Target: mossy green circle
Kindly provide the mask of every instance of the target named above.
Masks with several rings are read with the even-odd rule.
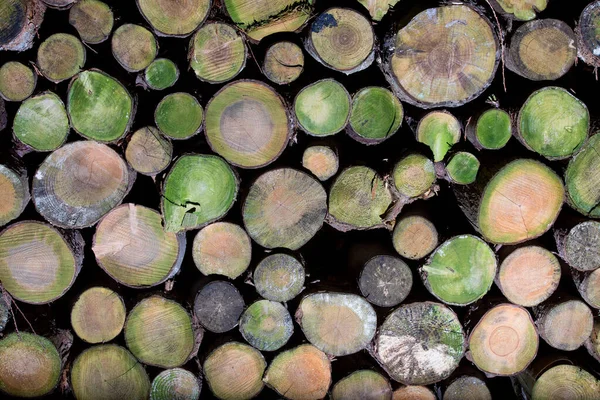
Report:
[[[173,61],[164,58],[160,58],[153,61],[145,70],[145,78],[146,82],[151,89],[158,90],[163,90],[174,85],[178,79],[179,73],[177,66]]]
[[[487,110],[478,118],[475,129],[477,140],[483,148],[495,150],[504,147],[512,136],[512,125],[510,116],[506,111],[499,109],[493,108],[488,110]]]
[[[480,164],[479,160],[472,154],[467,152],[458,152],[452,156],[446,167],[446,170],[451,180],[456,183],[465,185],[473,183],[476,179]]]
[[[369,141],[382,141],[390,137],[400,128],[403,117],[403,108],[401,103],[391,91],[381,87],[368,87],[362,89],[353,97],[349,123],[353,131],[359,136]]]
[[[64,105],[60,98],[55,94],[51,92],[47,92],[31,98],[22,103],[14,119],[13,126],[13,131],[17,139],[28,146],[37,151],[51,151],[56,149],[64,143],[70,130],[68,116]]]
[[[186,139],[196,134],[200,131],[204,115],[204,110],[196,98],[189,93],[181,92],[166,95],[158,105],[155,111],[155,121],[160,131],[166,136],[174,140]]]
[[[301,127],[308,133],[315,136],[328,136],[337,133],[343,129],[347,124],[350,112],[350,97],[346,89],[338,82],[332,79],[325,79],[312,84],[302,89],[295,99],[294,108],[296,118]]]

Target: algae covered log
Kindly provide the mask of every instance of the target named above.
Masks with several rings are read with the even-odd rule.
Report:
[[[322,292],[308,295],[302,299],[296,312],[296,319],[309,342],[327,354],[335,356],[341,356],[355,353],[365,348],[374,336],[377,328],[377,316],[372,306],[360,296],[351,294]]]
[[[171,232],[165,232],[162,227],[160,214],[156,210],[129,203],[115,208],[102,219],[98,225],[93,240],[92,248],[98,264],[105,272],[118,282],[127,286],[135,288],[142,288],[155,286],[174,276],[179,271],[185,250],[185,237]]]
[[[286,344],[294,332],[293,320],[287,309],[280,303],[267,300],[259,300],[251,305],[245,310],[240,319],[240,331],[245,340],[254,347],[262,351],[273,351],[277,350]]]
[[[402,158],[394,167],[392,172],[392,176],[394,187],[400,195],[408,201],[412,199],[427,198],[431,194],[436,178],[434,163],[426,157],[417,153],[413,153]]]
[[[114,23],[114,16],[112,11],[106,3],[98,0],[82,0],[75,3],[69,12],[69,22],[77,31],[82,41],[89,44],[98,44],[103,42],[108,39],[112,30]]]
[[[167,138],[164,138],[156,128],[148,126],[141,128],[134,132],[128,140],[125,152],[125,157],[130,166],[136,171],[144,175],[154,176],[166,169],[171,161],[173,153],[173,146]]]
[[[422,259],[430,253],[437,247],[439,238],[437,230],[435,226],[431,221],[424,217],[419,215],[408,215],[397,220],[392,236],[393,245],[398,254],[405,258],[413,260]]]
[[[181,92],[173,93],[166,96],[160,101],[155,110],[154,119],[157,126],[161,132],[167,137],[174,140],[182,140],[187,139],[195,135],[201,131],[204,114],[204,110],[196,98],[189,93]]]
[[[392,312],[385,320],[381,326],[374,342],[374,356],[391,378],[399,382],[410,385],[424,385],[434,383],[449,377],[458,365],[464,354],[465,346],[465,336],[461,325],[455,313],[449,308],[439,303],[427,302],[418,302],[401,306]]]
[[[104,343],[110,341],[120,334],[125,324],[126,312],[125,305],[121,296],[117,293],[105,287],[94,287],[87,290],[81,294],[73,306],[70,317],[72,327],[79,338],[88,343]]]
[[[290,255],[282,253],[276,253],[266,257],[259,263],[254,272],[253,276],[253,280],[257,293],[266,299],[274,301],[285,302],[293,299],[303,290],[305,281],[305,273],[303,265],[297,259]]]
[[[197,294],[194,303],[194,314],[202,326],[211,332],[218,333],[223,333],[232,330],[238,323],[240,317],[245,307],[244,299],[234,285],[228,282],[222,281],[213,281],[204,286]]]
[[[317,400],[325,397],[331,384],[331,364],[327,355],[312,345],[304,344],[279,354],[274,358],[266,372],[263,379],[266,384],[287,399],[296,399]],[[305,372],[310,370],[310,375]]]
[[[49,394],[58,384],[62,368],[61,359],[59,353],[50,340],[34,334],[23,332],[9,334],[0,341],[0,391],[10,396],[28,398],[39,397]]]
[[[539,340],[535,325],[528,311],[519,306],[511,304],[501,304],[491,309],[479,320],[469,336],[469,351],[468,356],[479,369],[487,373],[497,375],[514,375],[524,370],[533,360],[537,353]]]
[[[508,142],[512,136],[512,123],[510,114],[504,110],[497,108],[490,108],[479,115],[471,119],[466,129],[468,138],[478,150],[484,149],[493,150],[497,150],[503,148]]]
[[[584,215],[594,218],[600,218],[600,174],[596,173],[600,166],[600,135],[596,133],[588,139],[570,161],[565,173],[565,184],[567,192],[567,200],[569,205],[576,210]]]
[[[182,368],[171,368],[163,371],[155,377],[152,383],[150,393],[150,400],[199,400],[202,386],[201,378],[197,377],[192,373]]]
[[[32,46],[38,30],[43,20],[46,9],[45,4],[37,0],[6,0],[0,9],[0,21],[1,19],[0,30],[0,51],[14,51],[21,52],[30,49]]]
[[[400,99],[423,108],[446,107],[456,107],[464,104],[479,96],[491,83],[497,69],[499,58],[499,44],[490,21],[473,8],[466,5],[452,5],[426,10],[416,15],[407,25],[400,29],[390,43],[386,44],[382,68],[386,77]]]
[[[128,351],[120,346],[112,344],[105,344],[91,347],[83,351],[74,361],[71,369],[70,380],[74,395],[77,399],[96,400],[111,398],[121,398],[131,400],[144,400],[148,399],[151,384],[148,376],[142,364]]]
[[[338,172],[339,164],[339,159],[334,149],[327,146],[310,146],[304,151],[302,159],[302,166],[307,169],[321,181],[326,181]]]
[[[304,56],[301,48],[293,42],[283,41],[274,44],[267,49],[263,63],[263,72],[268,79],[277,84],[282,85],[291,83],[299,77],[304,68]]]
[[[0,233],[0,279],[4,288],[15,298],[23,302],[33,304],[45,304],[60,298],[72,285],[81,269],[83,258],[83,239],[77,231],[67,232],[61,232],[47,224],[36,221],[22,221],[11,225]]]
[[[434,156],[434,162],[442,161],[447,153],[453,145],[459,142],[462,132],[462,126],[456,117],[447,111],[432,111],[424,116],[420,121],[417,127],[416,136],[418,142],[423,143],[429,146]]]
[[[581,368],[574,365],[558,365],[549,369],[540,376],[536,381],[533,387],[532,396],[533,400],[554,399],[570,399],[591,400],[596,398],[600,389],[600,382],[592,374]]]
[[[413,281],[412,272],[406,263],[397,257],[381,255],[374,257],[367,262],[361,271],[358,282],[361,293],[370,303],[383,307],[392,307],[397,305],[403,301],[408,295],[412,287]]]
[[[452,183],[462,185],[467,185],[475,182],[479,169],[480,163],[476,156],[468,152],[464,152],[460,151],[452,155],[445,167],[444,171],[447,179]]]
[[[212,155],[188,154],[179,158],[172,167],[164,181],[162,190],[161,207],[165,231],[174,232],[199,228],[221,218],[229,211],[236,199],[239,185],[238,178],[230,166],[222,158]]]
[[[136,358],[145,364],[165,368],[177,367],[188,361],[195,354],[192,354],[195,346],[196,336],[192,324],[192,318],[180,304],[157,295],[153,295],[139,302],[130,312],[127,318],[124,331],[127,346]]]
[[[391,386],[389,382],[383,375],[371,370],[359,370],[354,372],[337,382],[332,388],[331,395],[331,400],[350,400],[354,399],[375,400],[390,400],[392,392]]]
[[[157,58],[144,70],[144,82],[150,89],[157,90],[164,90],[174,85],[177,81],[179,77],[179,70],[174,62],[165,58]]]
[[[265,359],[259,351],[252,347],[238,342],[229,342],[213,350],[204,361],[203,368],[207,383],[214,395],[223,400],[246,399],[251,399],[255,397],[262,391],[264,384],[262,380],[263,374],[267,366]]]
[[[31,68],[17,61],[10,61],[3,64],[0,68],[0,97],[7,101],[23,101],[33,94],[35,88],[37,83],[37,76]]]
[[[380,87],[367,87],[362,89],[353,96],[349,122],[346,130],[349,135],[354,139],[363,144],[372,145],[380,143],[387,139],[396,133],[401,126],[404,114],[402,105],[392,92],[387,89]]]
[[[351,99],[349,94],[343,85],[332,79],[325,79],[313,83],[303,88],[297,95],[294,102],[295,117],[301,129],[308,134],[312,136],[328,136],[333,135],[345,128],[349,120],[351,103]]]
[[[207,16],[213,1],[209,0],[190,0],[182,2],[175,2],[163,0],[135,0],[141,14],[152,27],[159,36],[163,36],[186,37],[198,28]]]
[[[582,346],[592,333],[593,323],[593,316],[591,310],[584,302],[577,300],[568,300],[563,302],[546,304],[541,305],[534,309],[536,316],[536,324],[539,330],[539,335],[551,346],[558,349],[566,351],[572,351]]]

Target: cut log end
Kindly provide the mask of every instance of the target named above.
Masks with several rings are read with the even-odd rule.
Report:
[[[263,72],[268,79],[273,82],[280,85],[290,84],[296,80],[304,70],[304,56],[301,48],[293,42],[283,41],[274,44],[267,49],[263,64]]]
[[[568,200],[570,205],[575,209],[584,215],[594,218],[600,218],[600,174],[595,173],[600,167],[600,134],[595,134],[582,146],[580,151],[572,158],[568,165],[565,175],[565,183],[568,194]]]
[[[69,34],[59,33],[50,36],[42,42],[38,49],[37,56],[37,65],[41,73],[49,80],[55,83],[58,83],[71,78],[81,71],[84,66],[86,58],[86,53],[85,48],[79,39]]]
[[[171,161],[173,153],[173,146],[169,140],[163,137],[157,129],[152,127],[144,127],[133,133],[128,142],[125,153],[125,157],[130,166],[137,172],[145,175],[154,176],[166,169]]]
[[[480,163],[476,156],[468,152],[458,152],[453,154],[445,168],[449,179],[453,183],[463,185],[467,185],[475,182],[479,171]]]
[[[528,21],[536,18],[536,13],[544,11],[548,4],[548,0],[491,0],[496,9],[510,18],[513,18],[520,21]]]
[[[593,323],[593,316],[591,311],[587,305],[581,301],[577,300],[571,300],[546,307],[540,307],[536,321],[539,331],[540,336],[551,346],[558,349],[566,351],[572,351],[582,346],[592,333]]]
[[[129,72],[135,72],[140,71],[149,66],[156,56],[158,51],[158,44],[153,34],[148,30],[140,25],[130,24],[125,24],[117,28],[113,34],[111,41],[111,46],[113,55],[117,61],[123,68]]]
[[[308,134],[314,136],[328,136],[336,134],[346,127],[350,114],[350,107],[351,99],[349,94],[343,85],[332,79],[324,79],[307,86],[301,90],[295,98],[294,105],[295,116],[298,123],[302,129]]]
[[[363,6],[367,8],[372,19],[376,22],[381,21],[384,17],[394,5],[400,1],[398,0],[358,0]]]
[[[310,146],[303,152],[302,163],[303,167],[307,169],[321,181],[326,181],[338,172],[339,164],[339,159],[336,153],[332,148],[325,146]]]
[[[95,287],[87,290],[81,294],[71,310],[71,324],[75,332],[79,338],[88,343],[104,343],[110,341],[119,335],[125,324],[126,311],[123,299],[115,292],[109,289],[102,287]]]
[[[46,8],[45,3],[35,0],[7,0],[3,5],[2,13],[3,17],[2,28],[0,35],[0,51],[14,51],[21,52],[30,49],[32,46],[38,30],[43,21]]]
[[[477,118],[475,126],[471,129],[474,129],[474,134],[475,144],[485,149],[496,150],[503,148],[511,138],[512,134],[512,127],[511,116],[505,111],[497,108],[493,108],[485,111]]]
[[[146,20],[151,25],[158,35],[163,36],[186,37],[198,28],[206,18],[210,9],[211,4],[211,0],[189,0],[191,1],[173,3],[167,0],[136,0],[139,11]]]
[[[519,306],[510,304],[501,304],[491,309],[482,317],[473,330],[469,338],[469,350],[474,364],[481,370],[489,374],[500,375],[514,375],[524,370],[536,356],[538,347],[538,337],[534,323],[527,310]]]
[[[265,258],[259,263],[254,272],[253,277],[254,284],[259,295],[269,300],[283,302],[291,300],[297,296],[303,289],[305,278],[304,266],[295,258],[289,255],[280,253],[270,255]]]
[[[29,202],[30,198],[29,188],[27,175],[20,172],[5,165],[0,165],[0,226],[3,226],[21,215],[26,206]]]
[[[361,399],[370,400],[391,400],[392,391],[390,383],[383,375],[371,370],[359,370],[354,372],[337,382],[333,387],[331,394],[331,400]]]
[[[363,144],[372,145],[380,143],[384,141],[396,133],[402,124],[404,113],[402,105],[392,92],[387,89],[380,87],[367,87],[362,89],[353,96],[350,117],[348,126],[346,130],[351,137]]]
[[[77,31],[82,41],[89,44],[98,44],[107,40],[113,28],[114,22],[114,16],[112,11],[106,3],[98,0],[82,0],[75,3],[71,8],[69,14],[69,22]]]
[[[359,279],[359,288],[362,294],[370,303],[383,307],[393,307],[401,303],[408,295],[412,287],[413,281],[412,272],[406,263],[397,257],[387,256],[376,256],[367,262],[361,272]]]
[[[196,98],[189,93],[181,92],[170,94],[164,97],[157,106],[154,117],[156,125],[165,136],[174,140],[181,140],[190,138],[200,132],[204,116],[204,110]]]
[[[294,332],[293,320],[287,309],[280,303],[267,300],[259,300],[251,305],[245,310],[240,319],[240,331],[245,340],[254,347],[262,351],[273,351],[277,350],[286,344]]]
[[[588,4],[581,14],[575,31],[577,39],[577,49],[579,58],[589,65],[590,65],[596,68],[600,66],[600,36],[597,31],[597,27],[600,22],[600,4],[594,1]]]
[[[536,380],[532,394],[533,399],[593,399],[597,397],[600,390],[600,383],[593,375],[581,368],[573,365],[560,365],[551,368],[545,372]]]
[[[174,368],[163,371],[155,377],[152,383],[150,393],[150,400],[199,400],[201,391],[201,379],[185,369],[178,368]]]
[[[460,377],[452,382],[445,391],[443,396],[443,400],[492,400],[492,396],[485,382],[476,377],[464,375]]]
[[[394,228],[392,239],[395,250],[403,257],[413,260],[422,259],[434,250],[438,244],[438,233],[432,222],[422,216],[414,215],[401,218],[397,222]]]
[[[222,281],[213,281],[202,288],[197,294],[194,303],[194,313],[200,324],[210,332],[219,333],[223,333],[231,330],[237,326],[240,317],[245,307],[244,299],[234,285],[230,283]],[[218,314],[214,310],[219,310]]]
[[[424,386],[403,386],[393,392],[392,400],[436,400],[436,397],[430,389]]]
[[[414,153],[407,156],[400,160],[395,166],[392,174],[395,188],[399,193],[409,199],[418,198],[425,195],[430,190],[436,179],[436,175],[434,165],[432,161],[423,155]]]
[[[600,268],[600,222],[592,221],[587,221],[577,225],[570,230],[565,239],[562,255],[569,265],[574,268],[581,271],[592,271]]]
[[[25,100],[33,94],[37,83],[37,76],[31,68],[17,61],[8,61],[0,67],[0,97],[7,101],[19,102]]]
[[[434,157],[435,162],[442,161],[447,153],[453,145],[459,142],[462,134],[462,126],[456,117],[447,111],[434,111],[429,113],[421,119],[417,127],[417,141],[425,144],[430,147]]]
[[[157,58],[144,70],[144,81],[150,89],[157,90],[164,90],[174,85],[177,81],[179,77],[179,70],[174,62],[165,58]]]

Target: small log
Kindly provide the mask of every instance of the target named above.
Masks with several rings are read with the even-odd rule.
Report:
[[[575,30],[577,41],[577,49],[579,58],[587,64],[596,68],[600,66],[600,36],[597,32],[596,28],[598,25],[600,17],[600,4],[596,1],[592,1],[584,8],[579,18],[579,20]]]
[[[287,145],[292,132],[287,107],[284,101],[276,91],[264,83],[253,80],[238,80],[223,87],[209,102],[206,107],[206,122],[205,132],[208,143],[213,151],[225,158],[231,164],[244,168],[258,168],[266,166],[279,157]]]
[[[177,81],[179,77],[179,70],[174,62],[165,58],[157,58],[145,69],[143,81],[148,88],[155,90],[163,90],[173,86]]]
[[[171,368],[163,371],[156,376],[152,382],[149,400],[199,400],[202,386],[202,382],[201,378],[186,370],[181,368]]]
[[[389,40],[385,43],[381,66],[384,74],[396,94],[401,100],[423,108],[458,107],[478,97],[491,83],[495,75],[500,56],[498,40],[490,21],[472,7],[461,4],[428,9],[418,14]]]
[[[115,208],[104,217],[99,223],[93,238],[92,248],[98,264],[104,271],[116,281],[129,287],[138,288],[145,288],[158,285],[175,276],[179,271],[185,252],[186,242],[185,235],[166,232],[162,229],[160,214],[156,210],[129,203]]]
[[[460,141],[462,134],[462,126],[456,117],[447,111],[432,111],[423,117],[418,124],[416,133],[417,141],[425,144],[430,147],[434,157],[434,161],[438,162],[443,160],[445,156],[452,146]]]
[[[389,12],[390,8],[394,7],[400,0],[358,0],[360,4],[362,4],[368,10],[371,17],[375,22],[381,21],[385,15]]]
[[[600,134],[595,134],[588,139],[570,161],[565,173],[565,184],[567,192],[567,201],[570,206],[582,214],[594,218],[600,218],[600,175],[596,173],[600,166]]]
[[[357,92],[353,97],[349,122],[347,126],[346,131],[351,137],[361,143],[368,145],[378,144],[384,141],[396,133],[399,129],[402,123],[404,113],[402,105],[392,92],[387,89],[380,87],[366,87]]]
[[[572,29],[564,22],[554,19],[543,19],[532,21],[521,25],[512,36],[507,52],[506,67],[519,75],[531,80],[540,81],[555,80],[565,75],[575,63],[577,57],[576,36]]]
[[[19,102],[29,98],[34,92],[37,82],[37,76],[31,68],[17,61],[9,61],[0,66],[0,97],[7,101]]]
[[[293,250],[297,250],[309,241],[321,228],[327,212],[327,195],[322,185],[308,174],[291,168],[281,168],[264,173],[253,183],[244,202],[242,213],[245,227],[250,237],[261,246],[271,249],[281,247]]]
[[[528,311],[520,306],[509,304],[500,304],[490,309],[476,324],[469,337],[469,352],[467,356],[480,370],[486,373],[501,376],[507,376],[514,375],[524,370],[533,360],[537,354],[539,338],[534,323]]]
[[[373,355],[392,379],[407,385],[424,385],[434,383],[449,377],[457,367],[464,354],[465,348],[465,336],[461,325],[455,313],[449,308],[439,303],[427,302],[418,302],[401,306],[389,314],[379,329],[374,345]]]
[[[304,344],[289,350],[282,352],[275,357],[267,370],[263,380],[268,386],[287,399],[297,399],[316,400],[324,398],[326,396],[332,380],[331,373],[331,364],[327,355],[312,345]],[[308,375],[306,371],[312,371]]]
[[[474,183],[476,180],[480,165],[480,163],[476,156],[468,152],[455,152],[450,158],[448,162],[445,166],[443,171],[443,175],[450,183],[461,185],[468,185]]]
[[[98,70],[87,70],[78,74],[69,84],[67,108],[72,128],[83,137],[100,142],[111,143],[120,140],[129,130],[134,120],[136,105],[135,100],[123,85],[116,79]]]
[[[398,193],[405,198],[407,202],[420,198],[427,198],[431,191],[436,180],[436,176],[434,164],[429,158],[417,153],[413,153],[406,156],[396,163],[392,172],[393,184]]]
[[[58,95],[52,92],[45,92],[30,98],[29,98],[22,103],[13,120],[13,133],[16,139],[25,146],[27,150],[30,150],[43,152],[56,150],[64,144],[70,131],[69,121],[64,104]]]
[[[202,274],[207,275],[212,275],[214,274],[223,275],[231,279],[235,279],[244,273],[250,264],[252,250],[251,241],[247,233],[239,226],[235,224],[224,222],[216,222],[205,227],[198,232],[195,237],[193,243],[192,254],[195,265]]]
[[[566,235],[559,231],[555,232],[556,241],[560,256],[573,268],[579,271],[589,272],[600,268],[600,222],[590,220],[579,223],[570,229]]]
[[[274,351],[279,349],[286,344],[294,332],[293,319],[285,306],[277,302],[266,300],[259,300],[252,304],[245,310],[240,319],[239,328],[242,335],[249,344],[261,351]]]
[[[239,185],[239,181],[233,169],[220,157],[212,155],[187,154],[180,157],[171,168],[163,183],[161,199],[161,209],[163,217],[165,230],[169,232],[176,232],[193,229],[198,229],[223,217],[233,205],[236,199]]]
[[[196,337],[192,324],[192,319],[190,315],[180,304],[157,295],[153,295],[139,302],[130,312],[125,323],[124,336],[128,348],[136,358],[145,364],[162,368],[171,368],[181,366],[195,355],[193,353]]]
[[[77,357],[73,363],[70,376],[71,386],[76,399],[94,399],[119,398],[131,400],[147,400],[149,395],[151,384],[148,376],[142,364],[128,351],[120,346],[112,344],[92,346],[85,350]]]
[[[271,81],[279,85],[289,84],[295,81],[304,70],[304,56],[301,48],[293,42],[285,41],[275,43],[268,48],[265,54],[262,69],[265,76]]]
[[[424,386],[402,386],[393,392],[392,400],[436,400],[436,397],[432,391],[428,388]]]
[[[11,225],[0,233],[0,280],[5,289],[16,299],[29,304],[45,304],[60,298],[73,284],[82,267],[83,257],[83,240],[78,231],[61,232],[47,224],[35,221],[22,221]]]
[[[535,308],[536,322],[540,336],[551,346],[560,350],[569,351],[575,350],[584,344],[584,342],[591,336],[593,325],[593,315],[590,309],[584,302],[577,300],[566,300],[568,301],[546,303]]]
[[[70,317],[71,325],[77,336],[85,342],[95,344],[108,342],[112,340],[120,334],[125,324],[126,312],[125,305],[121,296],[117,293],[105,287],[92,287],[81,294],[73,306]]]
[[[339,159],[337,154],[331,147],[325,146],[310,146],[312,147],[307,147],[303,154],[302,161],[302,166],[308,170],[321,181],[326,181],[338,172],[339,164]]]
[[[262,390],[264,386],[262,378],[267,365],[266,361],[260,352],[252,347],[238,342],[229,342],[217,348],[211,352],[205,360],[203,366],[203,371],[209,387],[215,396],[220,399],[251,399],[257,396]]]
[[[59,354],[52,342],[44,337],[24,332],[12,332],[0,341],[0,391],[9,396],[28,398],[40,397],[51,393],[57,385],[61,376],[62,362]]]
[[[205,20],[212,4],[212,0],[191,0],[183,2],[173,2],[169,0],[135,0],[141,14],[153,28],[157,35],[161,36],[180,37],[186,37],[196,30]]]
[[[493,150],[498,150],[504,147],[508,142],[512,136],[512,119],[509,113],[504,110],[497,108],[490,108],[476,117],[471,119],[467,125],[466,131],[467,137],[478,150],[484,149]]]
[[[111,41],[112,54],[116,60],[123,68],[129,72],[138,72],[148,67],[155,58],[158,52],[158,44],[152,32],[139,25],[131,24],[124,24],[114,31]]]
[[[558,287],[561,276],[561,267],[559,261],[550,251],[538,246],[524,246],[513,251],[502,261],[496,279],[496,283],[504,295],[511,302],[526,307],[533,307],[548,299]]]
[[[112,31],[114,23],[114,16],[110,7],[104,2],[97,0],[82,0],[75,3],[69,12],[69,22],[77,31],[82,41],[88,44],[98,44],[107,40]]]
[[[167,168],[171,162],[173,153],[173,145],[168,139],[163,137],[157,129],[153,127],[148,126],[139,129],[132,134],[127,143],[125,153],[125,157],[128,163],[136,172],[153,177]]]
[[[135,172],[129,170],[124,160],[113,150],[105,145],[89,141],[80,141],[67,144],[50,154],[39,167],[33,179],[32,188],[33,201],[37,211],[47,220],[54,225],[68,229],[74,229],[92,226],[113,208],[119,205],[129,190],[135,179]]]
[[[448,240],[438,247],[425,265],[420,270],[423,281],[428,290],[437,298],[447,304],[463,306],[473,303],[483,297],[489,290],[493,284],[497,268],[497,261],[493,250],[482,240],[475,236],[469,235],[459,235]],[[473,279],[474,275],[478,279]]]
[[[201,132],[204,115],[204,110],[196,98],[189,93],[181,92],[166,95],[158,104],[155,111],[154,118],[156,125],[163,134],[169,138],[175,140],[182,140],[187,139]]]
[[[600,309],[600,268],[590,272],[583,272],[573,269],[571,270],[571,274],[576,287],[584,301],[590,306],[597,309]]]
[[[339,174],[329,190],[329,214],[326,222],[336,229],[343,231],[357,229],[361,230],[377,228],[385,226],[385,214],[393,202],[392,194],[382,178],[373,169],[363,166],[354,166],[345,169]]]
[[[190,45],[188,58],[190,62],[190,67],[194,70],[196,77],[202,81],[214,84],[222,83],[230,80],[237,76],[244,68],[246,64],[247,54],[247,48],[243,37],[231,26],[227,24],[219,22],[209,22],[201,27],[193,37]]]
[[[590,122],[590,116],[586,105],[563,88],[557,87],[546,87],[533,93],[526,101],[519,112],[517,124],[517,137],[527,148],[551,160],[565,159],[571,156],[581,147],[588,137]]]
[[[465,186],[460,186],[460,190],[453,190],[459,205],[473,226],[480,231],[487,241],[498,244],[516,244],[539,237],[552,227],[562,207],[564,199],[564,189],[562,181],[556,173],[544,164],[530,159],[517,159],[505,165],[494,174],[491,169],[484,168],[478,179],[473,185]]]
[[[21,52],[30,49],[32,46],[38,30],[43,21],[46,7],[43,2],[36,0],[8,0],[3,3],[2,10],[0,14],[3,20],[3,28],[0,34],[0,51],[14,51]]]
[[[536,18],[536,13],[544,11],[548,5],[548,0],[490,0],[495,9],[510,19],[515,19],[521,21],[528,21]]]
[[[351,99],[349,94],[343,85],[335,80],[331,79],[324,79],[313,83],[303,88],[297,95],[294,102],[295,117],[301,129],[309,135],[318,137],[334,135],[344,129],[347,125],[349,120]]]
[[[342,356],[355,353],[365,348],[373,338],[377,329],[377,316],[372,306],[360,296],[350,294],[324,292],[306,295],[300,303],[296,312],[296,320],[310,343],[327,354],[335,356]]]
[[[51,82],[58,83],[71,78],[77,74],[83,69],[86,59],[86,53],[85,48],[78,38],[69,34],[59,33],[50,36],[42,42],[38,49],[37,56],[37,65],[42,75]]]
[[[540,376],[536,381],[532,391],[532,399],[555,399],[559,398],[566,399],[596,399],[600,390],[600,382],[591,374],[582,368],[572,365],[559,365],[549,369]]]
[[[443,400],[492,400],[492,396],[484,381],[474,376],[464,375],[454,380],[445,390],[443,396]]]
[[[410,215],[400,218],[396,223],[392,236],[393,245],[398,254],[405,258],[412,260],[418,260],[423,258],[433,251],[438,245],[438,233],[433,223],[424,217],[417,215]]]
[[[372,258],[366,263],[361,271],[358,282],[361,293],[372,304],[382,307],[394,307],[403,302],[410,292],[413,284],[412,272],[406,263],[399,258],[391,256],[381,255]]]
[[[197,294],[194,303],[194,314],[204,328],[210,332],[219,333],[223,333],[231,330],[237,326],[240,317],[245,307],[244,299],[234,285],[230,283],[222,281],[213,281],[204,286]]]
[[[305,271],[303,265],[295,258],[289,255],[281,253],[276,253],[266,257],[259,263],[254,272],[253,276],[253,280],[257,293],[266,299],[273,301],[286,302],[291,300],[297,296],[304,288],[305,278]]]
[[[361,14],[351,9],[338,7],[329,9],[316,17],[311,26],[305,44],[307,52],[323,65],[334,70],[339,71],[348,75],[362,70],[370,66],[374,59],[376,40],[373,28],[368,19]]]
[[[331,394],[331,400],[357,400],[361,399],[368,400],[391,400],[392,390],[390,383],[384,376],[377,372],[370,370],[358,370],[338,381],[333,387]]]
[[[10,160],[4,164],[0,164],[0,226],[5,225],[20,216],[29,202],[30,198],[29,185],[26,169],[21,167],[19,163],[10,162]]]
[[[246,33],[250,40],[257,42],[269,35],[280,32],[293,32],[299,30],[306,22],[310,18],[313,8],[313,2],[310,0],[281,0],[274,2],[265,3],[259,0],[228,0],[224,2],[226,12],[236,25],[240,29]]]

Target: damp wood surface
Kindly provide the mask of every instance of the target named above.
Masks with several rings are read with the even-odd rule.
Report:
[[[434,0],[0,0],[0,397],[90,400],[318,399],[351,400],[438,399],[599,400],[600,384],[600,148],[597,68],[600,64],[600,0],[469,0],[450,2]]]

